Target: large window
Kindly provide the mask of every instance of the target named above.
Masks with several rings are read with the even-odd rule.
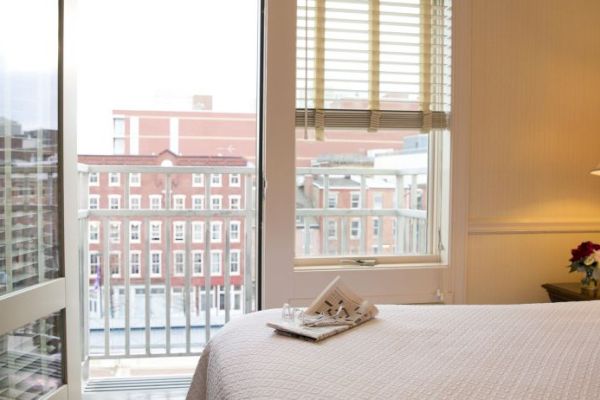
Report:
[[[403,257],[421,257],[429,262],[440,257],[441,208],[446,204],[441,192],[443,151],[448,151],[445,138],[450,101],[450,1],[400,0],[385,1],[329,0],[298,0],[297,7],[296,115],[296,215],[302,222],[296,226],[296,256],[298,265],[340,265],[361,263],[363,258],[375,259],[375,264],[403,263]]]

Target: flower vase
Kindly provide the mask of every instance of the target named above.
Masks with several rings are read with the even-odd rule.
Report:
[[[594,268],[586,268],[585,271],[585,275],[583,279],[581,281],[581,286],[582,290],[587,291],[596,291],[598,288],[598,282],[595,277],[594,270]]]

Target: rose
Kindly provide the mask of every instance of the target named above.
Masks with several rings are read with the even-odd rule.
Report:
[[[586,263],[591,256],[594,257],[589,260],[592,264],[600,260],[594,255],[600,249],[600,245],[589,241],[581,243],[576,249],[571,250],[572,257],[569,261],[574,262],[582,261],[588,265],[592,265]]]

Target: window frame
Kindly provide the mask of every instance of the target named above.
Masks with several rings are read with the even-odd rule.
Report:
[[[88,176],[88,186],[91,187],[97,187],[99,186],[100,178],[100,173],[98,172],[90,172]],[[92,179],[92,176],[95,176],[95,180]]]
[[[192,187],[204,187],[204,174],[202,173],[192,173]],[[195,178],[199,178],[198,180]]]
[[[186,208],[186,198],[187,196],[183,194],[174,194],[173,197],[172,209],[175,210],[185,210]],[[182,204],[178,205],[178,203],[179,202]]]
[[[211,187],[222,187],[223,185],[223,180],[222,175],[224,175],[220,173],[214,174],[214,173],[210,175],[210,183]]]
[[[173,243],[185,243],[186,223],[186,221],[173,221]],[[178,229],[181,229],[181,233],[179,236],[178,233]]]
[[[138,173],[133,172],[128,174],[129,178],[129,186],[132,187],[141,187],[142,175],[141,173],[137,172]],[[132,178],[137,177],[137,180]]]
[[[109,172],[108,175],[108,186],[111,187],[120,187],[121,185],[121,173],[117,172]],[[116,177],[116,179],[113,183],[113,177]]]
[[[88,197],[88,209],[91,210],[95,210],[100,209],[100,195],[98,194],[90,194]],[[92,200],[95,200],[96,204],[96,206],[94,207],[92,207]]]
[[[148,196],[149,200],[149,204],[148,207],[150,210],[161,210],[163,209],[162,204],[162,195],[158,194],[151,194],[149,195]],[[153,200],[158,200],[158,208],[154,208],[153,204]]]
[[[232,249],[231,251],[230,249],[229,260],[229,272],[230,276],[237,276],[241,275],[241,253],[240,249]],[[237,271],[235,272],[232,271],[233,258],[233,254],[237,254]]]
[[[117,244],[121,243],[121,232],[122,234],[121,225],[121,221],[108,221],[109,233],[109,243],[113,244]],[[116,238],[117,239],[113,238],[113,234],[116,230]],[[112,227],[116,227],[115,231]]]
[[[150,221],[148,226],[149,232],[149,239],[150,243],[161,243],[162,241],[162,221]],[[153,229],[154,227],[158,227],[158,235],[156,236],[153,235]]]
[[[136,244],[142,243],[141,242],[142,230],[142,222],[140,221],[129,221],[129,243]],[[133,238],[134,229],[132,228],[137,225],[137,234],[138,238],[136,239]]]
[[[149,261],[148,259],[149,267],[149,276],[154,278],[158,277],[162,277],[162,250],[151,250],[149,253]],[[153,259],[154,255],[158,255],[158,264],[159,270],[156,274],[153,269],[154,261]]]
[[[204,265],[204,251],[202,250],[192,250],[191,254],[192,258],[192,276],[195,277],[200,277],[204,275],[204,269],[203,271]],[[199,254],[200,256],[200,272],[196,272],[196,261],[195,256]]]
[[[142,196],[138,194],[130,194],[129,197],[129,209],[132,210],[140,210],[141,208]],[[137,200],[138,204],[137,208],[132,206],[133,200]]]
[[[181,250],[174,250],[172,255],[173,257],[173,276],[180,277],[181,277],[185,276],[186,262],[185,251]],[[178,263],[177,260],[177,256],[181,256],[182,260],[181,262],[182,266],[182,270],[181,273],[177,272],[177,267]]]
[[[111,210],[120,210],[121,208],[121,195],[119,194],[109,194],[108,197],[108,209]],[[115,208],[113,208],[112,201],[116,199],[116,203],[117,207]]]
[[[205,225],[204,221],[192,221],[192,243],[203,243],[204,241],[205,229]],[[195,235],[198,231],[199,233],[199,237]],[[200,228],[195,228],[198,227]]]
[[[91,244],[99,244],[100,242],[100,221],[88,221],[88,243]],[[92,239],[92,226],[94,226],[96,231],[96,239]]]
[[[139,250],[130,250],[129,253],[129,265],[128,263],[129,273],[131,278],[137,278],[141,277],[142,265],[142,260],[141,251]],[[132,258],[134,255],[138,257],[137,265],[138,267],[138,272],[134,273],[132,269],[133,261],[132,263]]]
[[[192,195],[192,210],[204,210],[205,208],[204,195],[200,195],[196,194],[194,195]],[[198,208],[196,202],[198,201],[200,206]]]
[[[223,195],[217,194],[213,194],[211,195],[210,196],[210,210],[222,210],[223,208]],[[218,207],[214,207],[213,199],[214,200],[218,200]]]
[[[229,223],[229,239],[231,243],[240,243],[241,241],[241,221],[237,220],[231,220]],[[233,226],[237,226],[237,237],[234,237],[233,234],[234,230],[232,228]]]
[[[236,174],[230,173],[229,176],[229,186],[232,187],[241,187],[241,174]],[[237,177],[237,182],[234,181],[234,177]]]
[[[211,276],[222,276],[223,274],[223,250],[219,249],[211,249],[209,255],[210,253],[210,268]],[[213,268],[213,255],[218,255],[219,257],[218,271],[215,272]]]
[[[223,239],[223,222],[221,221],[211,221],[210,224],[210,243],[222,243]],[[216,239],[213,234],[218,231],[218,236]],[[214,231],[214,227],[219,226],[218,230]]]

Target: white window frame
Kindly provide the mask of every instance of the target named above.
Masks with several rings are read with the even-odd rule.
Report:
[[[204,185],[204,174],[200,173],[193,173],[192,176],[192,187],[203,187]]]
[[[210,175],[211,183],[211,187],[222,187],[222,174],[212,174]]]
[[[328,192],[328,196],[326,200],[327,202],[327,208],[333,209],[338,208],[338,203],[339,193],[337,192],[330,192],[332,191]],[[333,200],[333,205],[331,205],[332,201],[330,200]]]
[[[141,260],[141,251],[137,250],[130,250],[129,255],[130,256],[129,263],[128,268],[129,266],[129,271],[130,277],[136,278],[141,276],[142,265]],[[138,267],[138,272],[134,274],[132,267],[133,264],[132,259],[134,255],[138,257],[137,265]]]
[[[361,207],[361,201],[362,199],[361,192],[353,191],[354,192],[350,192],[350,208],[353,209],[360,209]],[[356,200],[356,207],[355,204],[355,198]]]
[[[91,278],[96,277],[97,274],[100,270],[101,266],[100,257],[101,257],[100,252],[96,251],[89,251],[88,256],[88,269],[89,277]],[[92,273],[92,256],[95,256],[97,265],[96,266],[96,273]]]
[[[223,222],[221,221],[211,221],[210,224],[210,236],[211,234],[210,241],[212,243],[220,243],[222,242],[223,230]],[[219,233],[216,236],[215,233]]]
[[[234,210],[241,210],[241,195],[229,195],[229,209]],[[234,206],[234,203],[237,202],[237,206]]]
[[[109,256],[109,269],[111,277],[112,278],[120,278],[121,276],[122,265],[121,260],[121,252],[119,251],[110,251]],[[112,264],[111,265],[111,260],[113,256],[116,256],[118,261],[118,271],[117,273],[113,273]]]
[[[372,209],[383,209],[384,207],[384,193],[382,192],[373,192],[372,195],[373,202],[372,205]],[[381,204],[375,204],[378,203],[377,199],[379,199],[381,200]]]
[[[162,221],[150,221],[149,226],[149,232],[150,242],[153,243],[161,243],[162,237]],[[158,235],[156,236],[152,233],[155,227],[158,227]]]
[[[210,209],[213,210],[221,210],[222,208],[222,200],[223,196],[221,195],[211,195],[210,198]],[[215,207],[215,202],[214,204],[213,200],[218,200],[217,202],[218,206]]]
[[[337,234],[337,221],[332,219],[327,219],[327,228],[326,226],[327,231],[326,232],[328,241],[329,240],[336,240],[338,235]],[[333,227],[333,235],[331,235],[331,227]]]
[[[352,218],[350,222],[350,231],[349,235],[351,240],[359,240],[362,234],[362,221],[358,218]],[[355,223],[357,226],[357,228],[354,227]]]
[[[229,174],[229,186],[232,187],[240,187],[241,185],[241,174]]]
[[[132,243],[141,243],[142,228],[142,224],[141,221],[130,221],[129,224],[129,242]],[[133,234],[136,230],[137,232],[137,239],[135,239]],[[137,230],[133,228],[137,226]]]
[[[173,266],[173,276],[178,276],[180,277],[185,275],[186,260],[185,259],[185,251],[179,250],[174,250],[173,253],[173,260],[172,258]],[[179,274],[177,271],[178,262],[176,257],[181,256],[181,260],[182,270]]]
[[[121,242],[121,221],[110,221],[108,222],[109,228],[109,239],[110,243],[112,243],[117,244]],[[116,232],[116,240],[113,236],[114,232]],[[112,228],[116,227],[116,229]]]
[[[173,224],[173,243],[183,243],[185,242],[185,238],[186,222],[184,221],[174,221]]]
[[[100,242],[100,222],[98,221],[88,221],[88,243],[92,244],[96,244]],[[94,229],[96,232],[96,237],[94,240],[92,237],[92,233]]]
[[[192,253],[192,276],[196,277],[203,276],[204,254],[203,250],[193,250]],[[196,273],[196,256],[199,255],[200,257],[200,271]]]
[[[192,195],[192,209],[195,210],[203,210],[205,206],[204,203],[204,195]]]
[[[210,250],[210,260],[211,276],[221,276],[223,272],[222,270],[223,264],[222,250],[218,249],[212,249],[214,250]],[[216,271],[213,267],[213,255],[218,255],[219,259],[218,271]]]
[[[113,210],[117,210],[121,209],[121,195],[117,194],[112,194],[108,195],[108,209]],[[116,200],[116,204],[117,206],[115,209],[113,206],[113,200]]]
[[[177,210],[185,210],[186,208],[186,195],[178,194],[174,195],[173,196],[173,200],[172,209]]]
[[[88,198],[88,208],[91,210],[95,210],[100,208],[100,195],[96,194],[90,194]],[[93,201],[94,199],[96,204],[94,208],[92,205]]]
[[[241,240],[241,221],[230,221],[229,228],[229,234],[230,242],[233,243],[239,243]],[[237,233],[235,236],[233,227],[236,226],[237,228]]]
[[[140,173],[129,173],[129,186],[132,187],[141,187],[141,179],[142,174]]]
[[[192,243],[203,243],[204,241],[204,232],[205,226],[203,221],[193,221],[192,224]]]
[[[149,209],[154,210],[161,210],[162,208],[162,195],[152,194],[150,195],[149,196]],[[154,202],[157,201],[158,203],[158,207],[154,207]]]
[[[241,273],[241,251],[238,249],[232,249],[231,251],[230,249],[229,260],[229,270],[230,276],[239,276]],[[235,273],[232,269],[233,262],[234,256],[233,258],[234,253],[237,257],[237,270]]]
[[[108,179],[109,187],[119,187],[121,184],[121,174],[117,172],[109,172],[108,175]],[[117,178],[114,180],[113,182],[113,178]]]
[[[90,172],[88,178],[88,186],[92,187],[96,187],[99,186],[100,177],[100,173],[98,172]],[[92,178],[95,177],[95,179]]]
[[[161,277],[162,275],[162,251],[160,250],[151,250],[150,253],[148,262],[149,264],[149,271],[150,277]],[[158,260],[159,272],[157,273],[153,271],[154,257],[154,255],[158,255]]]
[[[141,195],[135,194],[130,194],[129,197],[129,209],[133,210],[137,210],[141,209]],[[135,201],[137,201],[137,206],[134,205]]]

